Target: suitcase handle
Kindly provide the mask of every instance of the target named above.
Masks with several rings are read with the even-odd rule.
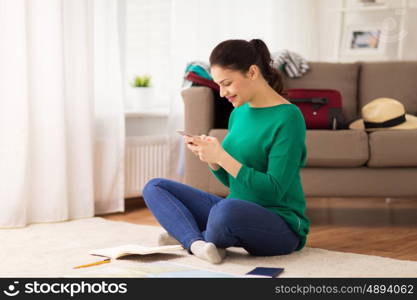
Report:
[[[298,98],[290,99],[291,102],[299,103],[304,102],[308,102],[310,103],[324,105],[328,103],[328,102],[327,98],[315,97],[313,98]]]
[[[320,107],[327,104],[328,103],[328,99],[327,98],[319,97],[314,97],[312,98],[297,98],[291,99],[290,97],[289,101],[295,103],[311,103],[312,105],[313,110],[317,110],[321,108]]]

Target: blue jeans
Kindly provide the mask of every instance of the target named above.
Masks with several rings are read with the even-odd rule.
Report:
[[[247,201],[236,199],[225,199],[220,197],[168,179],[154,178],[149,181],[144,188],[143,195],[146,204],[155,217],[168,233],[176,239],[190,252],[190,246],[196,239],[214,243],[218,248],[237,247],[243,247],[249,254],[257,256],[270,256],[288,254],[294,251],[299,243],[299,238],[281,217],[261,206]]]

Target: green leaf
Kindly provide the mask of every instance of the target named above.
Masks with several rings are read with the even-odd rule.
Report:
[[[135,76],[131,85],[134,87],[148,87],[150,86],[151,76],[147,75],[142,75],[144,76]]]

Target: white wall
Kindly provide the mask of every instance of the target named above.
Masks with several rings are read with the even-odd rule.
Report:
[[[329,61],[327,62],[337,61],[337,53],[336,49],[338,41],[338,35],[340,28],[340,23],[341,19],[339,14],[331,11],[342,7],[342,0],[316,0],[318,3],[318,14],[319,26],[318,24],[319,31],[318,35],[319,49],[319,61]]]
[[[404,50],[404,59],[407,60],[417,60],[417,5],[417,0],[411,0],[410,3],[413,7],[416,7],[416,8],[412,9],[409,11],[408,20],[409,20],[408,25],[406,28],[407,34],[406,39],[407,41],[406,46]]]

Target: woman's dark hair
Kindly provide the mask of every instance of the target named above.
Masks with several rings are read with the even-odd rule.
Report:
[[[217,65],[221,67],[239,71],[246,73],[251,65],[257,65],[259,68],[263,76],[269,84],[276,92],[281,93],[283,89],[283,80],[279,71],[272,66],[272,61],[270,53],[265,43],[259,39],[253,39],[249,41],[237,39],[232,39],[221,42],[214,48],[210,56],[209,61],[211,66]]]

